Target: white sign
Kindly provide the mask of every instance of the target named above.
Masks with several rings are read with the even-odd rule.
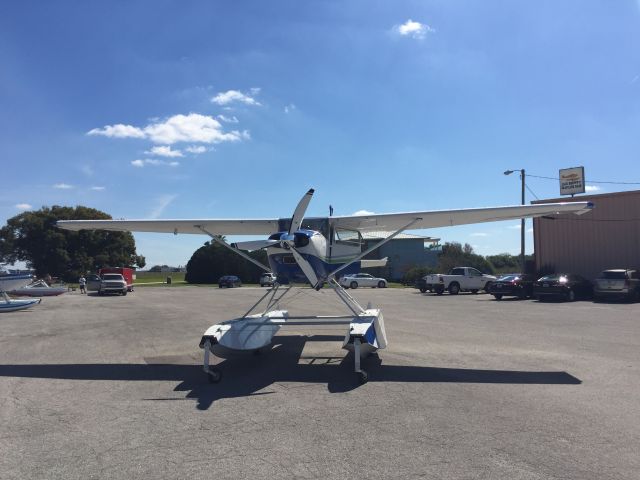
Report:
[[[560,195],[566,195],[580,193],[585,193],[584,167],[575,167],[573,168],[563,169],[559,170],[560,190]]]

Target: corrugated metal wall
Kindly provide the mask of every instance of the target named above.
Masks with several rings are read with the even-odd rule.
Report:
[[[557,202],[590,201],[596,206],[591,212],[583,215],[564,215],[551,219],[540,218],[534,219],[534,242],[536,265],[538,271],[570,272],[580,274],[590,279],[594,279],[601,270],[611,268],[640,267],[640,190],[608,194],[592,195],[537,201],[533,204]]]

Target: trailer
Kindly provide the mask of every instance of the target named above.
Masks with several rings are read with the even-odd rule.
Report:
[[[121,274],[124,278],[127,284],[127,291],[131,293],[134,289],[134,282],[136,279],[136,272],[134,268],[126,267],[106,267],[98,270],[98,274],[101,276],[107,273],[116,273]]]

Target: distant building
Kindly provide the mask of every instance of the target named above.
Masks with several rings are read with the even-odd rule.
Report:
[[[548,199],[531,202],[535,204],[562,202],[590,201],[594,203],[594,209],[590,212],[582,215],[566,214],[565,215],[534,219],[534,242],[536,271],[541,272],[570,272],[580,274],[592,280],[602,270],[612,268],[640,267],[640,190],[632,191],[593,195],[583,195],[567,198]]]
[[[401,280],[406,272],[411,268],[416,266],[433,267],[437,264],[439,249],[434,247],[440,239],[405,233],[401,233],[364,258],[371,259],[377,259],[388,258],[387,266],[374,269],[365,270],[395,281]],[[363,233],[363,251],[386,238],[394,232],[388,232],[380,231]]]

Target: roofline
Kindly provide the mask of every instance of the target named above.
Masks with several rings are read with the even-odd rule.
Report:
[[[600,199],[608,197],[615,197],[631,195],[640,195],[640,190],[629,190],[631,191],[612,192],[608,193],[596,194],[587,194],[589,195],[582,194],[572,197],[564,197],[554,198],[548,199],[536,200],[529,202],[532,204],[543,204],[547,203],[568,202],[575,202],[588,201]]]

